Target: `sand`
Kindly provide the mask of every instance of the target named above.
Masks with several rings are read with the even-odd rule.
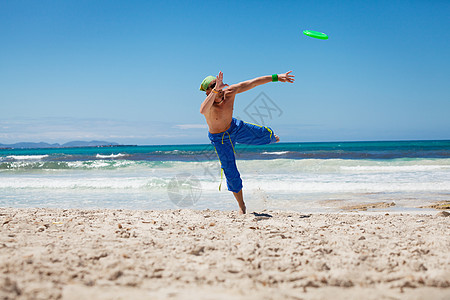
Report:
[[[337,213],[305,215],[293,212],[266,211],[240,216],[236,212],[181,210],[156,211],[52,209],[24,209],[0,208],[0,299],[450,299],[450,217],[443,212],[430,214],[384,213]]]

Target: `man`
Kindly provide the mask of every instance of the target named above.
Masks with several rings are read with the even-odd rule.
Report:
[[[293,83],[295,75],[289,75],[292,71],[282,74],[277,74],[260,77],[229,86],[223,83],[223,74],[221,71],[217,77],[209,76],[204,79],[200,87],[200,91],[205,91],[207,96],[201,105],[200,109],[200,113],[204,115],[209,128],[208,136],[216,151],[220,161],[222,170],[226,177],[228,190],[232,191],[238,203],[241,215],[246,213],[246,207],[243,199],[242,188],[242,181],[236,166],[234,147],[236,143],[255,145],[261,145],[279,142],[279,137],[273,133],[272,129],[268,127],[247,123],[233,118],[233,107],[236,94],[242,93],[260,85],[276,81]]]

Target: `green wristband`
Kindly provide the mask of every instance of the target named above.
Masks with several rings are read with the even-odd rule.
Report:
[[[277,82],[278,80],[278,75],[277,74],[273,74],[272,77],[272,82]]]

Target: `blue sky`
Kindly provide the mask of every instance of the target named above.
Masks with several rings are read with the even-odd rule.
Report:
[[[260,76],[293,70],[297,78],[295,84],[269,83],[237,96],[234,115],[250,122],[257,108],[264,117],[260,122],[271,126],[285,142],[381,140],[450,139],[450,1],[150,1],[39,1],[1,0],[0,9],[0,144],[27,141],[65,142],[73,140],[89,140],[98,139],[130,144],[155,144],[208,143],[204,118],[198,111],[205,95],[197,89],[204,76],[224,71],[224,82],[230,84]],[[321,31],[329,35],[329,41],[314,39],[301,34],[306,29]],[[278,108],[271,116],[267,107]]]

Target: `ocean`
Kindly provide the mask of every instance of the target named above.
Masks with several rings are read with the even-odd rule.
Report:
[[[220,165],[212,145],[167,145],[163,146],[133,146],[43,149],[0,149],[0,207],[104,208],[131,209],[174,209],[178,208],[236,210],[237,204],[231,192],[227,191],[225,178],[221,179]],[[381,142],[281,143],[263,146],[236,145],[237,163],[243,182],[244,199],[249,210],[290,210],[304,212],[316,212],[339,211],[348,205],[378,202],[392,203],[390,210],[417,211],[418,207],[441,201],[450,201],[450,141],[390,141]]]

